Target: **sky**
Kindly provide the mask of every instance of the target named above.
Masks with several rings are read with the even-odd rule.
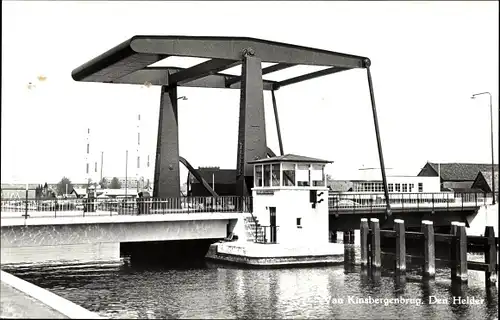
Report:
[[[73,69],[135,35],[247,36],[369,57],[373,63],[371,67],[384,159],[389,173],[416,175],[426,162],[491,162],[490,121],[489,99],[486,95],[470,100],[472,93],[488,91],[493,95],[495,163],[498,163],[498,1],[490,1],[328,2],[170,2],[94,1],[82,2],[2,1],[2,65],[1,182],[57,182],[65,175],[75,182],[85,180],[87,128],[91,129],[91,162],[99,162],[103,151],[103,176],[152,176],[156,141],[160,87],[75,82],[70,76]],[[366,73],[365,69],[355,69],[285,87],[276,92],[279,116],[285,152],[335,161],[326,170],[336,179],[354,179],[366,171],[359,168],[380,168]],[[236,167],[239,91],[229,89],[179,88],[178,95],[188,97],[187,101],[179,101],[180,154],[195,166],[216,166],[229,169]],[[270,93],[264,92],[268,144],[276,153],[279,149]],[[162,65],[188,67],[200,62],[196,59],[168,58]],[[273,80],[298,74],[293,68],[267,78]],[[141,114],[141,148],[137,151],[137,114]],[[139,154],[142,160],[140,170],[136,171],[135,158]],[[150,169],[146,169],[146,155],[150,155]],[[47,78],[42,82],[37,79],[40,74]],[[26,88],[30,81],[36,86],[31,89]],[[126,165],[126,150],[130,156]],[[183,181],[187,171],[182,169]]]

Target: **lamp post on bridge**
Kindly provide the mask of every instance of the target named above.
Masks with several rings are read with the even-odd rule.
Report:
[[[495,197],[495,189],[494,158],[494,147],[493,136],[494,138],[493,131],[493,119],[492,100],[492,96],[490,92],[480,92],[482,93],[473,94],[470,99],[475,99],[477,96],[486,94],[489,95],[490,114],[491,126],[491,155],[492,185],[492,196],[493,198],[492,203],[494,206],[496,202]],[[500,108],[499,111],[500,113]]]

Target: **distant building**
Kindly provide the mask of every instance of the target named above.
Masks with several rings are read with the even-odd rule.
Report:
[[[388,192],[393,193],[433,193],[440,192],[439,181],[438,177],[400,176],[387,176],[387,184]],[[353,187],[351,191],[356,192],[379,193],[384,192],[382,180],[352,180]]]
[[[477,175],[472,185],[473,190],[474,189],[479,189],[487,193],[493,192],[492,191],[492,181],[493,183],[492,175],[491,171],[480,171]],[[495,184],[496,192],[498,192],[499,184],[499,172],[497,169],[494,173]]]
[[[236,195],[236,170],[232,169],[221,169],[218,167],[201,167],[196,170],[201,176],[214,190],[219,196],[232,196]],[[188,173],[187,190],[187,196],[211,196],[210,192],[206,190],[204,186],[198,181],[192,173]]]
[[[328,187],[330,191],[337,192],[345,192],[352,191],[353,189],[354,184],[352,181],[348,180],[334,180],[328,179],[327,182],[327,187]]]
[[[1,183],[1,195],[2,199],[9,199],[26,198],[26,184],[14,183]],[[73,190],[68,190],[70,195],[74,189],[77,194],[85,194],[87,187],[88,183],[72,183],[73,187]],[[34,183],[28,183],[28,198],[34,198],[37,196],[36,191],[37,188],[46,184]],[[58,183],[47,183],[47,189],[52,191],[57,190]]]
[[[134,177],[127,177],[129,178],[123,177],[116,177],[120,183],[121,185],[121,189],[125,189],[126,187],[131,188],[137,188],[138,179]],[[114,177],[103,177],[103,179],[105,179],[107,183],[107,187],[109,188],[109,186]],[[144,180],[140,178],[139,177],[140,184],[141,187],[144,183]]]
[[[473,184],[479,172],[491,172],[491,164],[456,163],[432,163],[428,162],[421,170],[418,175],[421,177],[440,177],[441,187],[443,189],[447,189],[459,192],[473,191]],[[498,165],[495,165],[495,170],[498,170]]]

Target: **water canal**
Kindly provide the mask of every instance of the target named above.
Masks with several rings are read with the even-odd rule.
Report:
[[[406,280],[394,276],[392,271],[383,269],[381,274],[373,274],[353,262],[360,259],[356,248],[350,248],[345,252],[346,262],[337,266],[282,269],[251,269],[210,263],[203,261],[191,261],[180,265],[168,267],[159,263],[137,264],[125,257],[120,263],[110,263],[50,266],[36,265],[3,267],[3,269],[53,292],[105,317],[114,318],[168,319],[175,318],[216,318],[220,319],[237,318],[322,318],[355,319],[496,319],[498,312],[498,286],[486,288],[484,282],[484,273],[470,271],[468,285],[458,286],[451,284],[449,268],[438,267],[435,280],[425,281],[420,278],[418,264],[410,262]],[[453,303],[453,297],[469,298],[467,304]],[[477,255],[468,260],[481,260],[481,256]]]

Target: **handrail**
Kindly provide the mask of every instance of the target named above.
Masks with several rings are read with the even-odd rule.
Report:
[[[275,235],[276,238],[277,228],[278,230],[279,226],[275,226],[267,225],[265,226],[261,226],[262,229],[263,227],[264,233],[264,237],[262,243],[270,243],[273,244],[277,243],[277,241],[270,241],[268,242],[267,239],[266,234],[267,236],[267,229],[268,227],[270,231],[274,229]]]
[[[482,201],[486,205],[492,197],[492,193],[476,192],[462,192],[416,193],[399,193],[389,193],[389,203],[397,209],[405,211],[412,209],[422,210],[428,204],[432,210],[440,208],[445,208],[448,210],[459,207],[463,210],[472,205],[478,207]],[[385,195],[381,193],[339,192],[340,193],[329,192],[329,210],[352,210],[353,212],[357,209],[368,209],[371,211],[375,208],[385,208]]]
[[[248,204],[252,197],[221,196],[223,197],[192,197],[158,198],[116,199],[87,198],[83,199],[61,199],[43,200],[34,198],[22,199],[1,199],[1,218],[19,218],[19,216],[46,217],[73,216],[84,215],[82,216],[109,215],[165,214],[176,213],[192,213],[215,212],[249,212],[251,209]]]

